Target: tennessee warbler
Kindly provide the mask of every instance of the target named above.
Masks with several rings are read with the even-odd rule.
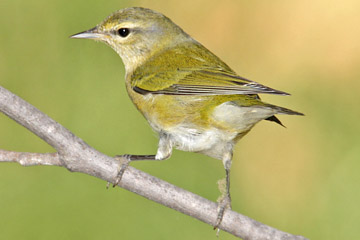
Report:
[[[215,224],[216,228],[220,224],[226,208],[231,208],[230,189],[230,169],[234,146],[238,140],[248,133],[255,124],[262,120],[270,120],[282,125],[275,114],[300,115],[304,114],[281,107],[262,102],[257,94],[267,94],[290,95],[284,92],[267,87],[258,83],[239,76],[226,64],[202,45],[187,34],[182,29],[161,13],[145,8],[134,7],[120,10],[112,14],[94,28],[71,36],[71,38],[81,38],[92,39],[103,42],[113,48],[120,56],[124,63],[126,71],[125,81],[128,94],[137,108],[144,116],[152,127],[159,135],[159,145],[156,155],[127,155],[129,160],[149,159],[154,160],[164,160],[170,158],[173,147],[185,151],[202,153],[211,157],[222,160],[226,173],[226,189],[219,201],[218,216]]]

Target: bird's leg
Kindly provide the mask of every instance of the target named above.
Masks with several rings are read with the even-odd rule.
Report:
[[[226,154],[227,156],[228,157],[224,158],[223,163],[225,169],[226,175],[225,180],[225,184],[223,179],[219,181],[219,189],[222,194],[219,198],[218,201],[218,213],[216,222],[214,226],[214,229],[218,228],[222,221],[224,213],[226,209],[231,209],[230,185],[230,171],[232,155],[232,151],[230,154]],[[224,185],[225,185],[225,189],[224,190]]]
[[[126,169],[132,161],[149,160],[164,160],[168,159],[171,155],[172,151],[172,143],[171,143],[169,135],[168,135],[164,133],[160,133],[160,137],[158,149],[156,155],[131,155],[127,154],[123,155],[119,155],[115,156],[115,159],[119,160],[121,164],[120,163],[120,168],[113,184],[113,188],[114,187],[120,182],[123,175]]]

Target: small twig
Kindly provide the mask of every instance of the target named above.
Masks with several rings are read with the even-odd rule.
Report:
[[[58,153],[39,153],[17,152],[1,150],[0,148],[0,162],[16,162],[24,166],[48,165],[53,166],[62,166]]]
[[[23,153],[0,150],[0,162],[17,162],[24,166],[41,165],[52,165],[65,167],[69,170],[84,173],[111,182],[116,178],[119,167],[119,162],[110,157],[103,154],[92,148],[61,125],[22,99],[0,86],[0,111],[31,131],[56,149],[57,153]],[[215,224],[217,217],[217,204],[204,198],[159,179],[132,167],[128,167],[123,176],[121,181],[118,185],[123,188],[166,206],[195,218],[211,225]],[[263,224],[233,211],[227,209],[219,228],[243,239],[305,239],[304,237],[292,235]]]

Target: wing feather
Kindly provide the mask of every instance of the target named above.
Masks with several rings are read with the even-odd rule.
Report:
[[[190,45],[179,49],[174,48],[162,53],[158,56],[151,59],[146,63],[136,69],[131,76],[131,84],[135,92],[146,94],[150,93],[155,94],[182,95],[225,95],[248,94],[264,94],[290,95],[282,91],[276,90],[258,83],[239,76],[224,63],[209,51],[204,51],[204,46],[191,44]],[[203,52],[203,56],[198,54]]]

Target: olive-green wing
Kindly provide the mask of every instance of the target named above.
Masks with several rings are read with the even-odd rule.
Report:
[[[270,88],[239,76],[235,73],[224,63],[217,57],[201,45],[190,41],[190,43],[169,49],[153,57],[136,69],[131,76],[131,84],[134,90],[142,94],[150,93],[155,94],[184,95],[224,95],[247,94],[259,94],[263,93],[285,95],[290,94]]]
[[[133,89],[139,93],[146,94],[146,93],[176,95],[225,95],[248,94],[259,94],[264,93],[268,94],[289,95],[285,92],[273,89],[236,75],[236,74],[222,70],[204,67],[200,69],[188,68],[178,68],[172,71],[152,71],[159,73],[149,75],[144,77],[133,86]]]

